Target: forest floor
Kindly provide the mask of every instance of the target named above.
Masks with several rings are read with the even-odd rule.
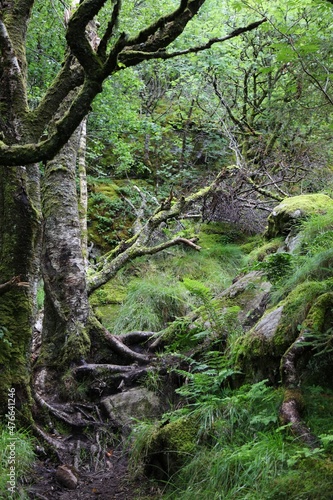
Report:
[[[162,498],[162,492],[157,486],[142,475],[138,476],[134,475],[129,471],[127,458],[122,451],[116,451],[106,463],[105,468],[100,468],[97,472],[81,470],[79,477],[78,485],[76,489],[67,489],[58,482],[55,476],[56,466],[42,462],[36,462],[30,485],[27,490],[30,499],[79,500],[97,499],[106,500],[156,500]]]

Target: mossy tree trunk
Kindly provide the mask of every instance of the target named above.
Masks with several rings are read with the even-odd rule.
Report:
[[[14,276],[20,276],[21,280],[29,283],[29,287],[14,287],[0,297],[0,328],[2,336],[0,340],[0,362],[1,366],[0,389],[0,402],[1,408],[6,408],[8,389],[12,387],[16,389],[17,409],[23,411],[22,405],[30,399],[30,379],[29,352],[34,314],[34,304],[36,285],[38,274],[37,259],[39,248],[40,224],[38,213],[30,195],[31,187],[26,170],[22,167],[10,171],[2,166],[0,176],[0,282],[6,281]]]
[[[81,243],[81,233],[76,186],[76,161],[81,130],[77,130],[55,158],[46,164],[42,196],[42,209],[45,222],[43,236],[42,267],[45,290],[42,361],[49,367],[68,367],[71,362],[79,361],[88,352],[90,344],[86,329],[89,311],[86,281],[85,264]]]
[[[37,165],[20,166],[11,170],[5,163],[0,166],[0,282],[4,283],[14,277],[27,283],[27,287],[12,287],[5,293],[0,296],[0,365],[1,369],[0,386],[0,409],[7,408],[8,390],[14,387],[16,394],[16,408],[22,417],[30,419],[30,411],[26,404],[30,399],[30,381],[29,350],[35,310],[34,305],[38,275],[38,258],[40,239],[39,184],[39,170]],[[1,10],[0,27],[0,45],[1,49],[0,72],[0,131],[2,139],[8,144],[15,146],[21,142],[30,142],[37,138],[38,130],[33,127],[28,127],[26,121],[27,107],[25,41],[27,22],[30,14],[31,2],[22,2],[21,9],[14,9],[11,3]]]

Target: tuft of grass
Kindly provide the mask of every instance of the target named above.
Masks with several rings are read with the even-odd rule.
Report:
[[[22,430],[11,433],[3,426],[0,429],[0,498],[19,498],[21,499],[28,498],[24,492],[23,484],[27,481],[31,466],[34,459],[33,442],[32,438],[26,431]],[[13,485],[8,483],[9,477],[10,467],[14,467],[15,475],[15,491],[12,495],[8,488]]]
[[[169,322],[174,320],[177,316],[183,316],[188,311],[188,294],[181,282],[171,280],[169,276],[161,275],[143,277],[139,279],[133,279],[128,288],[126,297],[112,328],[118,333],[134,330],[147,330],[158,331],[166,327]]]

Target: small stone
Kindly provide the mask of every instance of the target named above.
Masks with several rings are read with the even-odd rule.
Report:
[[[63,465],[61,465],[57,468],[56,473],[56,478],[59,483],[66,488],[70,489],[74,489],[77,487],[78,481],[77,475],[73,472],[73,468],[69,466]]]

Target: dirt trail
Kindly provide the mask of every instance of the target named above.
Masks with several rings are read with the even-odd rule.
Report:
[[[55,476],[56,468],[41,462],[36,463],[34,467],[33,480],[33,484],[26,489],[30,499],[65,500],[86,500],[90,499],[113,500],[156,500],[162,498],[162,491],[145,477],[136,477],[128,471],[128,465],[126,456],[120,451],[116,451],[107,460],[104,468],[94,472],[81,470],[79,477],[78,487],[72,491],[59,484]]]

